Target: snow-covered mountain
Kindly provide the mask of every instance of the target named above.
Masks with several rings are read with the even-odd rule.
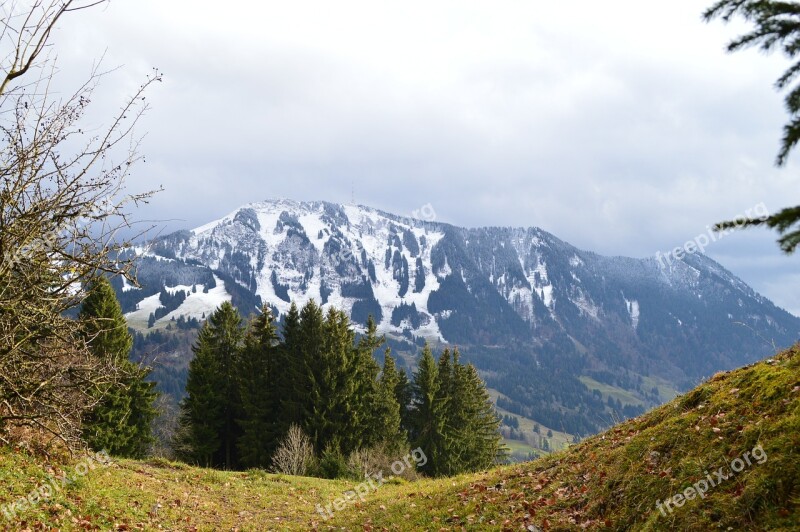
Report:
[[[205,316],[220,299],[231,298],[247,313],[264,301],[285,314],[292,300],[302,305],[309,298],[347,310],[355,323],[363,323],[373,314],[382,332],[418,344],[421,338],[463,346],[481,360],[500,347],[527,354],[533,365],[550,356],[582,362],[586,371],[614,373],[622,368],[640,375],[659,375],[674,383],[687,383],[717,370],[746,363],[773,350],[770,344],[789,345],[800,337],[800,320],[775,306],[713,260],[697,253],[669,263],[654,260],[602,256],[578,249],[539,228],[459,228],[447,224],[398,216],[367,207],[318,202],[275,200],[249,204],[218,220],[189,231],[180,231],[150,243],[138,273],[144,287],[139,302],[134,289],[126,292],[128,316],[140,320],[157,302],[143,298],[182,285],[187,297],[157,319],[161,322],[177,315]],[[196,283],[214,296],[205,298],[209,308],[203,309]]]

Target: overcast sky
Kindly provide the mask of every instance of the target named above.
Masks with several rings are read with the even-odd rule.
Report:
[[[164,73],[164,81],[148,95],[152,109],[140,125],[147,162],[138,167],[129,183],[131,190],[165,187],[139,217],[164,220],[164,230],[196,227],[252,201],[277,197],[350,203],[353,188],[356,202],[403,215],[430,203],[439,220],[462,226],[538,226],[581,248],[606,254],[644,257],[671,249],[708,231],[707,226],[764,203],[770,211],[798,203],[798,153],[783,170],[773,167],[785,114],[773,84],[785,65],[784,58],[751,51],[728,56],[723,45],[744,26],[702,23],[700,14],[710,1],[647,2],[627,0],[553,2],[536,0],[448,1],[283,1],[113,0],[107,7],[73,14],[61,26],[54,39],[64,80],[78,80],[104,51],[106,66],[122,66],[101,85],[93,112],[110,114],[155,66]],[[728,236],[708,247],[707,253],[784,308],[800,315],[800,257],[787,258],[776,249],[774,232],[753,230]]]

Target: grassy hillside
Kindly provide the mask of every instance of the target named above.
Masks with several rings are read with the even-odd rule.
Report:
[[[384,484],[283,477],[260,472],[222,473],[159,461],[116,461],[110,465],[81,462],[64,467],[39,463],[20,451],[3,450],[0,457],[0,505],[6,505],[65,472],[78,480],[55,491],[53,497],[23,510],[10,520],[0,512],[0,522],[7,530],[58,528],[62,529],[269,530],[347,529],[352,530],[503,530],[568,529],[800,530],[800,348],[796,347],[769,360],[732,372],[719,374],[703,385],[642,417],[624,423],[568,449],[532,463],[501,467],[487,473],[411,483],[393,479]],[[360,490],[363,503],[354,496]]]
[[[407,529],[432,527],[522,530],[531,525],[544,529],[742,530],[800,530],[800,348],[796,347],[769,360],[736,371],[720,374],[688,393],[642,417],[624,423],[563,452],[527,464],[496,469],[485,474],[455,479],[442,491],[419,490],[404,499],[386,491],[371,499],[357,512],[343,513],[334,522],[349,529],[368,519],[373,527]],[[666,507],[662,502],[684,492],[692,500],[678,499]],[[732,474],[731,467],[742,470],[724,481],[716,474],[721,467],[723,477]]]
[[[505,397],[502,393],[489,387],[488,391],[497,411],[501,416],[506,415],[517,418],[519,422],[519,431],[524,434],[525,440],[523,441],[504,438],[502,443],[508,447],[510,454],[510,461],[517,462],[528,460],[531,453],[535,456],[544,456],[553,451],[561,450],[569,446],[573,440],[573,435],[553,429],[524,416],[510,412],[497,406],[497,400],[499,396]],[[547,438],[549,450],[544,449],[540,442],[543,438]],[[539,433],[534,432],[534,425],[539,425]],[[548,431],[552,432],[552,437],[547,437]]]

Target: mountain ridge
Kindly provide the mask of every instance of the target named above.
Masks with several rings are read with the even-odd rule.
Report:
[[[150,296],[149,305],[165,305],[153,322],[156,328],[165,326],[190,303],[197,320],[213,308],[200,313],[197,292],[224,293],[247,314],[266,302],[279,315],[285,314],[292,300],[302,305],[311,296],[323,305],[342,307],[361,327],[371,314],[410,367],[422,342],[460,345],[466,359],[477,364],[490,386],[501,391],[507,399],[502,408],[559,428],[559,415],[574,433],[596,431],[611,414],[630,415],[639,412],[630,405],[610,406],[577,379],[583,376],[605,385],[634,392],[645,405],[654,406],[664,400],[652,378],[683,390],[717,371],[744,365],[775,350],[768,340],[781,347],[793,344],[800,336],[800,319],[779,308],[715,261],[701,254],[689,254],[666,265],[653,258],[610,257],[582,250],[537,227],[522,228],[504,227],[462,228],[447,223],[391,214],[374,208],[317,201],[269,200],[248,204],[213,222],[158,238],[142,248],[137,273],[144,289],[120,293],[126,313],[144,330],[143,301]]]

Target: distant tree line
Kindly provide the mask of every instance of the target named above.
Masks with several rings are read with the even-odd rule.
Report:
[[[502,424],[511,428],[519,429],[519,418],[515,416],[507,415],[502,415]]]
[[[193,348],[194,358],[190,363],[185,397],[181,403],[179,427],[174,442],[176,454],[185,461],[203,466],[230,469],[256,468],[275,469],[287,460],[287,449],[307,449],[310,454],[307,465],[291,471],[331,478],[350,475],[354,458],[373,452],[396,458],[412,447],[420,447],[428,458],[421,472],[433,476],[450,475],[487,468],[504,456],[499,433],[500,422],[484,384],[473,366],[460,363],[458,350],[444,349],[437,362],[427,344],[423,349],[412,383],[404,370],[398,370],[390,350],[385,348],[382,368],[375,359],[375,353],[385,346],[385,339],[377,335],[375,321],[368,318],[366,332],[358,337],[344,311],[332,308],[325,313],[312,299],[300,310],[293,302],[278,334],[274,316],[268,307],[245,324],[235,307],[227,301],[208,317]]]

